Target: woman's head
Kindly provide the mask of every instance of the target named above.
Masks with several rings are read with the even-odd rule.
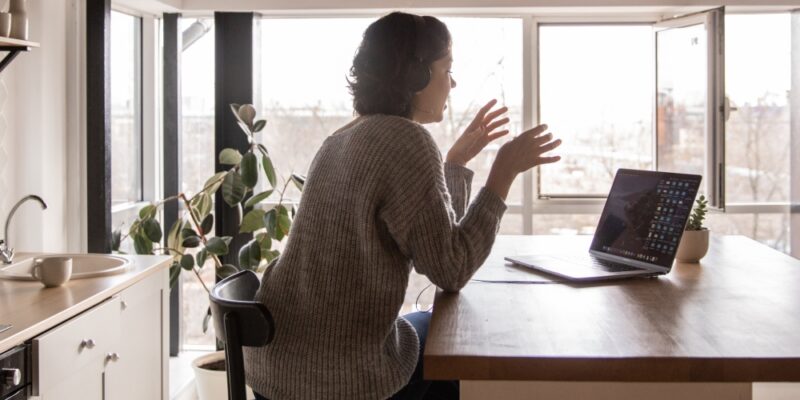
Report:
[[[421,123],[440,121],[447,96],[451,87],[455,86],[449,75],[449,69],[452,62],[450,33],[445,25],[437,19],[429,16],[421,17],[404,13],[396,12],[385,16],[370,25],[366,30],[350,71],[350,88],[354,98],[354,108],[359,115],[382,114],[395,115],[414,119]]]

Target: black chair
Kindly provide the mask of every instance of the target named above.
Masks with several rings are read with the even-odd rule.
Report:
[[[228,384],[228,400],[246,400],[244,366],[242,351],[242,346],[260,347],[270,343],[274,335],[274,324],[271,314],[263,304],[253,301],[256,292],[259,287],[259,280],[254,272],[245,270],[241,271],[222,280],[213,287],[210,294],[211,310],[217,336],[225,345],[227,378]]]

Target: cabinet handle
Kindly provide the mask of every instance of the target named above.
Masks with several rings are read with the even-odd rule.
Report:
[[[86,348],[91,349],[95,347],[96,345],[95,341],[92,339],[83,339],[80,346],[82,348]]]
[[[121,301],[121,309],[124,310],[128,308],[128,303],[125,301]]]
[[[109,361],[114,361],[114,362],[118,361],[120,357],[119,357],[118,353],[112,352],[113,353],[108,353],[106,358],[108,362]]]
[[[2,378],[3,384],[5,388],[16,386],[20,384],[22,375],[21,374],[21,370],[17,368],[3,368],[0,371],[2,374]]]

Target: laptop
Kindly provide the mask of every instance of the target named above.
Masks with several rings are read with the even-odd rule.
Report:
[[[504,257],[507,261],[573,281],[594,281],[666,274],[670,270],[701,181],[701,176],[666,172],[623,169],[618,169],[601,216],[588,253],[520,255]]]

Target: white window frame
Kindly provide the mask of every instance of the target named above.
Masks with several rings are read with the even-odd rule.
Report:
[[[141,200],[114,205],[111,210],[112,216],[129,212],[134,209],[138,209],[151,202],[163,197],[162,170],[161,92],[161,43],[160,20],[157,16],[130,9],[117,4],[112,4],[112,10],[140,18],[141,24],[140,47],[138,51],[140,55],[136,73],[141,77],[136,88],[137,103],[141,109],[141,117],[138,125],[141,135]]]

